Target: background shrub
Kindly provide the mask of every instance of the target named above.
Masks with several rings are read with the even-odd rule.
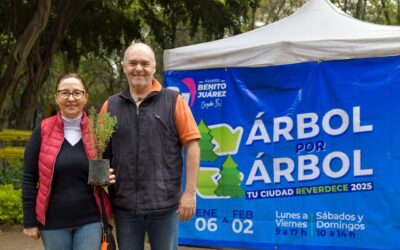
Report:
[[[0,224],[9,224],[7,225],[16,224],[22,224],[22,217],[23,219],[22,210],[21,193],[21,189],[14,189],[13,184],[8,184],[4,185],[0,185]]]
[[[11,184],[13,185],[15,189],[21,189],[22,177],[22,166],[23,164],[21,159],[8,159],[5,163],[4,161],[1,168],[0,166],[0,185]]]

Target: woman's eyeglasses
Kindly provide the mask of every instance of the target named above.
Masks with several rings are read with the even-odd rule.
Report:
[[[57,90],[57,95],[62,99],[68,99],[71,94],[75,100],[83,98],[85,91],[79,90],[75,90],[71,92],[68,91],[70,90]]]

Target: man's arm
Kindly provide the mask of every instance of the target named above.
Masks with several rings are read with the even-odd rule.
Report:
[[[198,140],[192,140],[184,144],[186,152],[186,183],[184,192],[180,200],[178,211],[179,216],[179,220],[183,221],[187,221],[195,214],[196,204],[196,192],[198,175],[200,158],[200,149],[199,145]]]

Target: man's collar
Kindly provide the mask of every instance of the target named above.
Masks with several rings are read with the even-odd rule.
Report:
[[[152,87],[150,92],[147,96],[153,95],[151,94],[155,92],[160,92],[162,89],[162,85],[157,81],[159,80],[153,79],[152,82]],[[130,89],[128,85],[122,92],[120,96],[121,96],[126,99],[131,100],[133,103],[134,101],[131,96]]]
[[[155,79],[153,79],[152,82],[152,88],[151,92],[160,92],[162,88],[162,85]]]

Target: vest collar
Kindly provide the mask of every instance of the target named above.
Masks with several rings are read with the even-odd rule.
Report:
[[[153,79],[152,82],[152,87],[151,91],[145,99],[149,98],[150,97],[158,94],[162,89],[162,85],[155,79]],[[132,98],[130,92],[129,86],[127,86],[120,94],[119,96],[128,101],[135,103],[135,102]]]

